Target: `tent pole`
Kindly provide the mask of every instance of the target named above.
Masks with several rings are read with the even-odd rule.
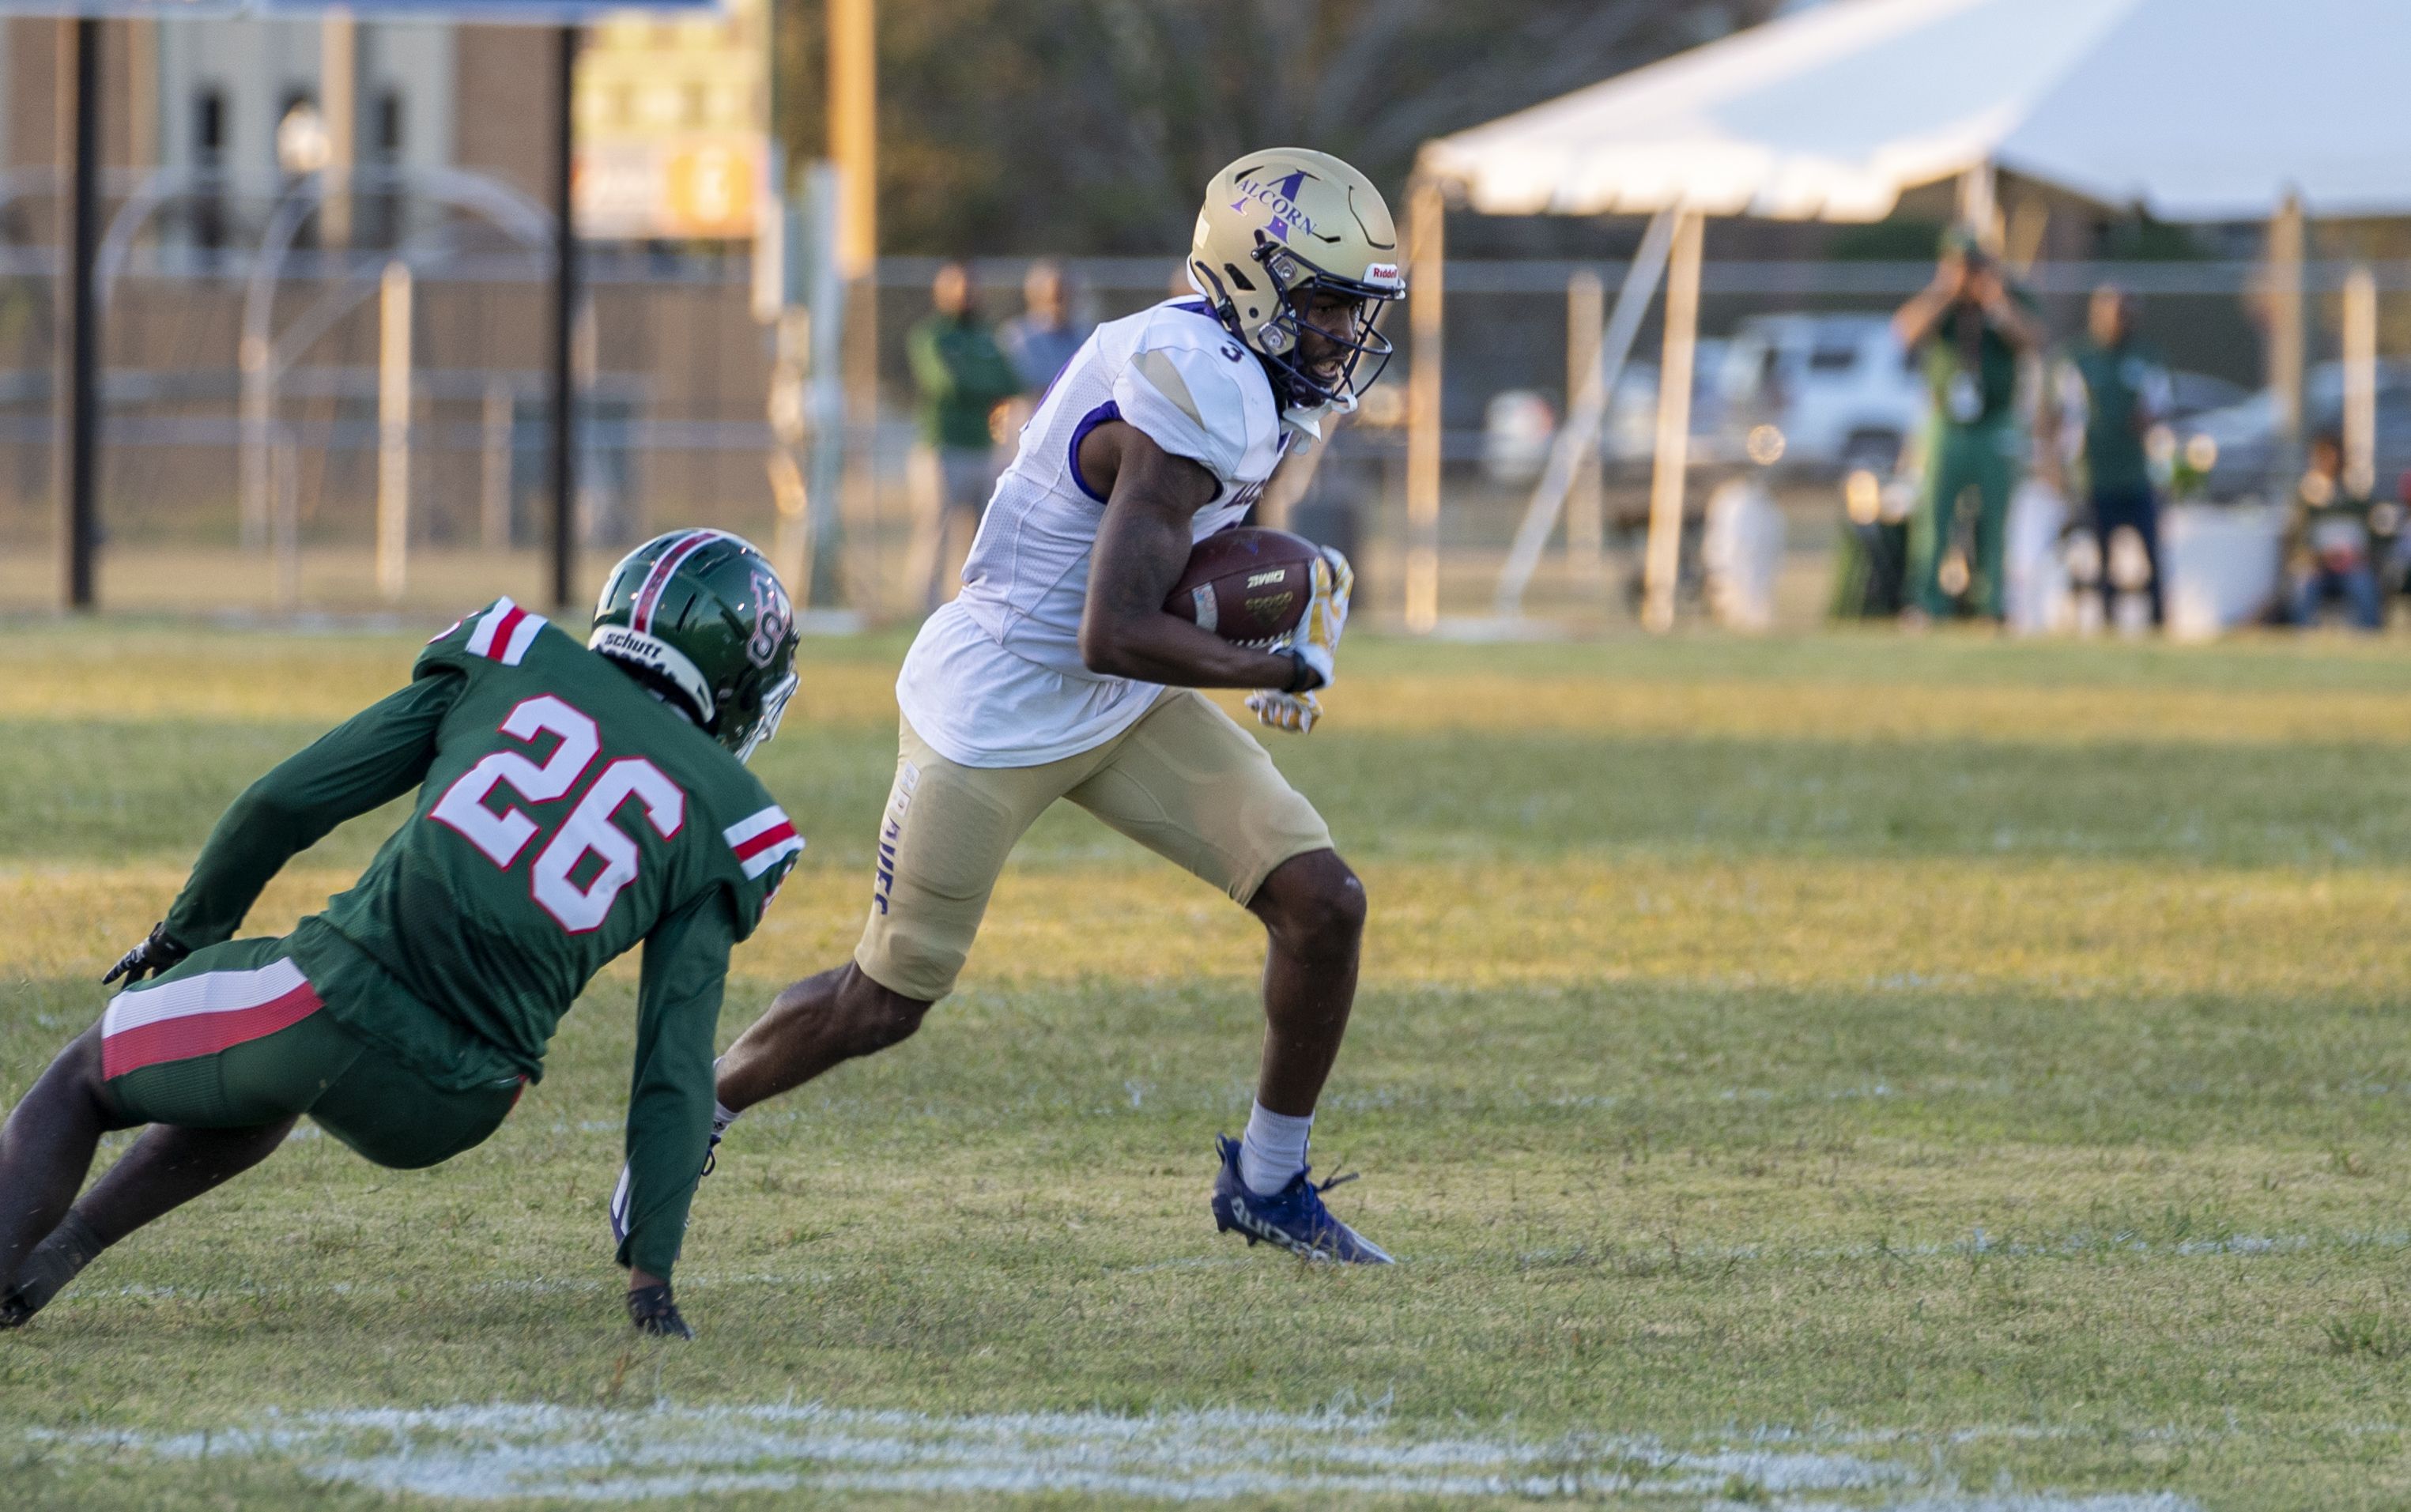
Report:
[[[1997,255],[2002,250],[2003,232],[1997,195],[1997,180],[1995,167],[1988,160],[1965,170],[1958,182],[1958,209],[1961,221],[1975,233],[1984,246]]]
[[[1597,443],[1612,393],[1620,377],[1648,305],[1664,272],[1679,211],[1665,209],[1654,216],[1627,270],[1616,304],[1599,338],[1595,360],[1572,392],[1566,420],[1556,432],[1548,459],[1501,570],[1495,595],[1495,612],[1502,620],[1519,618],[1525,589],[1542,560],[1547,541],[1567,501],[1581,457],[1597,458]]]
[[[1594,590],[1601,581],[1604,543],[1601,461],[1597,443],[1585,443],[1575,465],[1567,501],[1567,548],[1570,575],[1579,589]],[[1569,276],[1567,314],[1568,357],[1567,393],[1569,416],[1575,398],[1599,371],[1605,315],[1604,284],[1596,271],[1585,267]]]
[[[1410,632],[1426,633],[1437,627],[1439,571],[1439,552],[1442,450],[1442,337],[1445,203],[1439,184],[1428,178],[1418,178],[1409,190],[1410,368],[1408,392],[1407,531],[1405,618]]]
[[[1644,575],[1644,627],[1656,633],[1673,628],[1680,554],[1704,216],[1688,209],[1678,214],[1667,276],[1663,356],[1660,372],[1658,413]]]
[[[2374,456],[2376,395],[2377,290],[2371,268],[2359,264],[2350,270],[2344,288],[2342,345],[2344,390],[2343,432],[2345,465],[2343,479],[2347,488],[2367,496],[2375,485]]]
[[[2306,227],[2299,194],[2288,191],[2270,228],[2269,342],[2268,360],[2269,385],[2275,400],[2277,445],[2271,462],[2275,473],[2270,482],[2282,497],[2300,467],[2302,435],[2305,346],[2303,280]]]

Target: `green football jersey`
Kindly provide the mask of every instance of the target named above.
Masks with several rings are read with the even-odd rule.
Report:
[[[2152,487],[2143,426],[2138,422],[2164,409],[2169,382],[2164,365],[2150,352],[2132,340],[2106,348],[2088,341],[2077,345],[2068,359],[2084,391],[2083,455],[2089,487],[2096,492],[2144,493]]]
[[[220,820],[165,922],[171,937],[193,950],[229,938],[270,877],[340,822],[417,789],[416,806],[354,886],[298,926],[286,943],[329,1015],[442,1087],[463,1091],[541,1075],[543,1055],[559,1022],[594,974],[621,952],[644,945],[626,1146],[632,1187],[621,1261],[667,1277],[707,1149],[713,1106],[711,1052],[731,947],[753,931],[803,844],[782,810],[735,756],[611,662],[504,598],[437,637],[418,658],[411,684],[323,736],[245,790]]]
[[[1980,306],[1960,301],[1944,309],[1924,344],[1920,362],[1931,395],[1933,417],[1944,423],[1963,426],[1990,424],[2013,418],[2019,363],[2017,351]],[[2009,296],[2023,310],[2032,311],[2032,301],[2022,290],[2012,289]]]
[[[420,654],[413,679],[458,676],[461,687],[440,726],[414,815],[387,842],[357,886],[329,902],[323,920],[418,1000],[509,1056],[518,1072],[534,1077],[559,1020],[600,967],[646,938],[659,923],[709,897],[723,899],[737,939],[751,934],[803,843],[756,778],[726,750],[619,668],[507,600],[460,623]]]

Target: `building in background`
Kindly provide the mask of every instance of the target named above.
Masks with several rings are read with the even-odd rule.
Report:
[[[553,115],[549,34],[546,28],[375,20],[350,22],[351,47],[329,48],[329,23],[314,20],[109,21],[102,27],[102,157],[110,169],[187,169],[211,189],[164,214],[154,230],[164,245],[209,248],[248,245],[285,178],[277,145],[278,126],[298,105],[321,112],[349,93],[353,162],[361,168],[454,167],[489,174],[537,201],[545,199]],[[0,22],[0,182],[27,185],[56,161],[58,21],[17,18]],[[407,229],[393,196],[370,194],[354,208],[350,239],[358,245],[388,245]],[[21,194],[0,229],[0,240],[43,240],[51,235],[47,194]],[[349,51],[349,88],[329,87],[329,62]]]

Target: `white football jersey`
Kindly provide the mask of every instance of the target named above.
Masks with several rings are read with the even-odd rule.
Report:
[[[1078,472],[1077,451],[1090,430],[1114,418],[1132,424],[1166,451],[1203,464],[1220,487],[1192,519],[1192,539],[1201,539],[1238,521],[1261,494],[1293,439],[1319,437],[1319,414],[1282,414],[1262,366],[1196,299],[1180,299],[1098,327],[1053,384],[1020,436],[1016,456],[997,485],[963,571],[961,593],[926,622],[906,659],[898,685],[899,705],[923,739],[951,760],[973,766],[1033,766],[1091,749],[1135,722],[1162,690],[1160,685],[1096,675],[1083,664],[1077,644],[1096,533],[1106,500]]]

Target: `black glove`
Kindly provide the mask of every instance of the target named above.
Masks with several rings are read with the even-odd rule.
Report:
[[[129,986],[149,975],[163,973],[182,962],[191,953],[190,949],[168,935],[163,922],[154,925],[142,943],[126,952],[101,980],[105,985],[124,979]]]
[[[632,1323],[639,1332],[660,1337],[691,1340],[696,1336],[680,1316],[672,1299],[670,1287],[666,1282],[630,1289],[626,1294],[626,1303]]]

